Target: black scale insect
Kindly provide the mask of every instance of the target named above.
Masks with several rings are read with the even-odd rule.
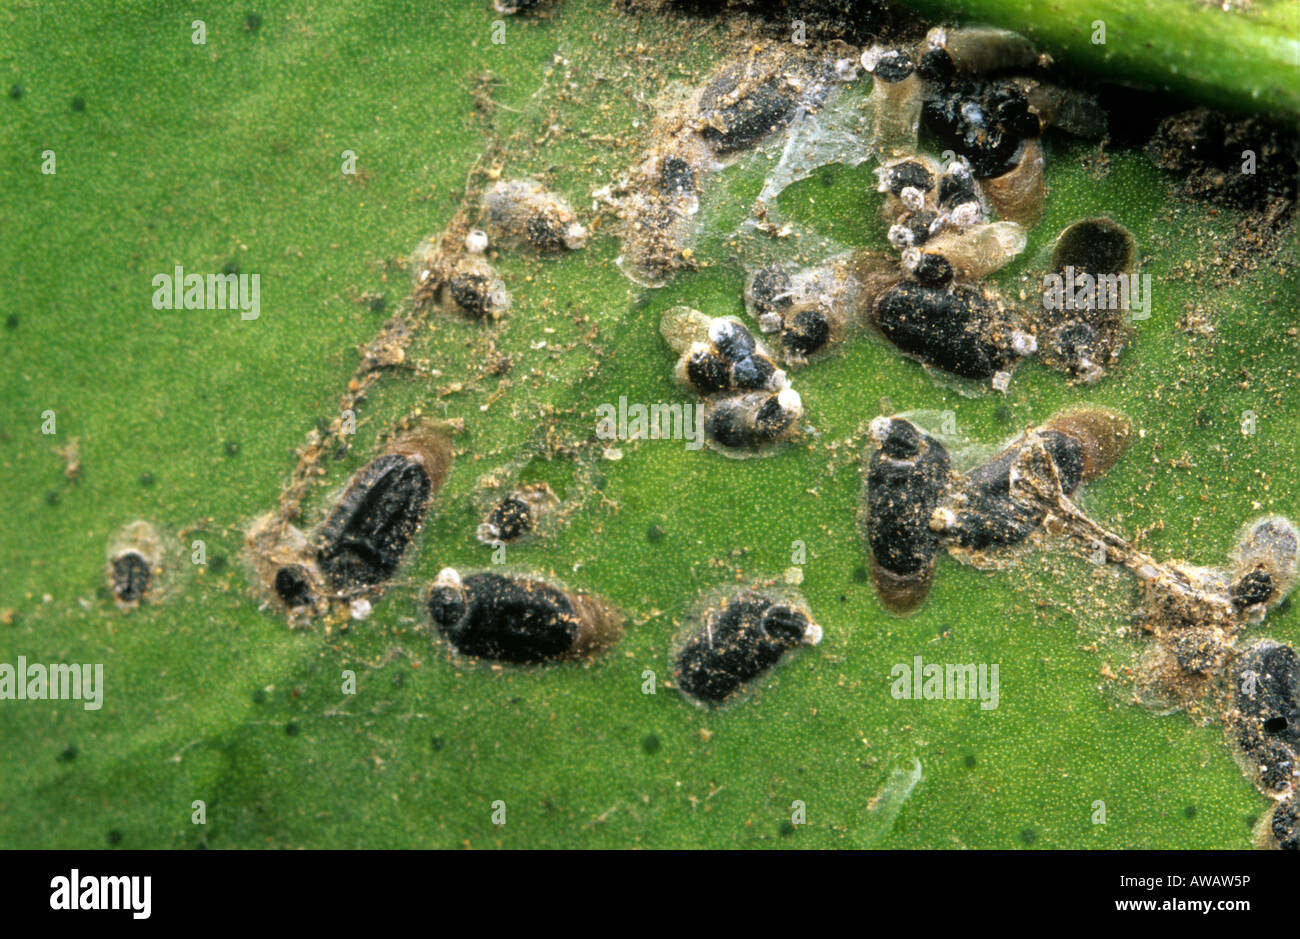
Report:
[[[741,458],[768,449],[791,436],[802,413],[801,397],[788,385],[785,372],[780,370],[745,325],[727,318],[712,318],[688,307],[675,307],[665,312],[659,329],[670,347],[680,354],[676,368],[677,382],[705,398],[704,434],[707,441],[725,454]]]
[[[613,642],[621,633],[621,618],[595,597],[567,592],[540,580],[485,572],[461,576],[452,569],[444,569],[429,590],[426,607],[436,628],[458,653],[466,656],[523,664],[536,664],[583,656]]]
[[[747,593],[705,613],[705,627],[689,638],[676,657],[674,675],[679,688],[690,697],[709,704],[719,704],[740,691],[742,687],[772,667],[789,651],[804,643],[814,644],[820,640],[820,629],[802,611],[757,593]]]
[[[152,569],[146,558],[139,551],[129,550],[117,555],[113,560],[111,566],[112,591],[118,602],[124,604],[136,604],[143,600],[149,589],[152,577]]]
[[[690,195],[696,192],[697,184],[695,171],[687,160],[675,155],[667,155],[660,161],[659,182],[660,191],[666,194],[679,195]]]
[[[874,317],[882,334],[901,350],[925,363],[963,377],[985,380],[1004,370],[1018,359],[1015,329],[998,327],[1004,312],[996,298],[982,289],[968,284],[938,285],[942,278],[951,274],[951,268],[933,261],[923,274],[927,281],[902,280],[876,301]]]
[[[1261,783],[1269,790],[1278,791],[1292,784],[1295,778],[1297,756],[1300,752],[1300,658],[1291,646],[1268,640],[1261,640],[1239,654],[1234,670],[1234,703],[1237,714],[1235,724],[1237,742],[1250,763],[1259,767]]]
[[[904,419],[879,418],[872,422],[871,435],[880,446],[869,459],[865,481],[867,492],[865,526],[873,561],[873,578],[884,602],[899,613],[917,605],[927,593],[940,538],[928,524],[940,497],[952,481],[951,460],[945,446]]]
[[[1013,445],[991,461],[973,469],[962,477],[960,483],[964,499],[962,507],[956,510],[946,531],[960,547],[976,550],[1019,544],[1041,525],[1046,511],[1022,505],[1012,498],[1010,486],[1011,471],[1021,456],[1021,445]],[[1059,432],[1044,430],[1037,433],[1056,469],[1063,494],[1070,496],[1082,480],[1084,464],[1083,442]]]
[[[1278,849],[1294,851],[1300,850],[1300,796],[1294,791],[1289,797],[1275,806],[1269,827],[1270,832]]]
[[[352,591],[376,585],[392,577],[423,518],[432,490],[432,482],[427,471],[418,461],[405,454],[390,453],[380,457],[363,468],[321,530],[319,537],[318,565],[333,588],[340,591]]]
[[[488,523],[498,539],[506,542],[515,540],[532,530],[533,526],[532,512],[527,502],[513,495],[502,500],[494,507],[489,516]]]
[[[749,147],[771,132],[786,125],[792,118],[798,95],[797,90],[786,76],[778,74],[754,83],[747,65],[734,65],[725,69],[704,88],[699,97],[699,109],[705,121],[700,133],[718,153],[729,153]]]
[[[736,396],[722,397],[711,401],[706,414],[704,428],[708,440],[728,450],[737,451],[749,451],[758,450],[781,440],[793,430],[802,412],[801,398],[792,388],[786,388],[776,393],[754,392]]]
[[[781,264],[772,264],[755,272],[746,291],[753,314],[762,322],[772,323],[786,349],[799,356],[807,356],[824,349],[831,337],[831,324],[822,310],[808,306],[787,317],[786,313],[794,306],[794,284],[787,269]]]
[[[942,443],[903,418],[880,417],[872,421],[869,434],[875,447],[866,464],[863,530],[872,554],[874,579],[883,603],[896,612],[906,612],[918,606],[928,591],[935,557],[941,545],[977,551],[1013,546],[1022,543],[1044,522],[1045,510],[1020,504],[1011,494],[1011,472],[1029,448],[1041,446],[1051,463],[1063,495],[1071,495],[1081,482],[1092,480],[1111,467],[1126,448],[1131,429],[1125,417],[1099,408],[1056,414],[1047,424],[1016,440],[994,458],[959,475],[952,470],[950,456]]]
[[[1022,154],[1025,140],[1039,137],[1042,129],[1040,119],[1029,110],[1028,98],[1011,82],[990,82],[972,79],[956,79],[939,86],[925,100],[922,110],[924,125],[937,139],[939,149],[951,149],[967,159],[975,176],[985,178],[1000,177],[1015,168]]]
[[[274,575],[273,587],[278,597],[292,610],[313,604],[316,599],[310,576],[306,568],[300,564],[288,564],[278,569]]]
[[[702,396],[724,391],[750,391],[772,389],[784,376],[770,357],[757,348],[754,337],[743,325],[729,320],[719,319],[713,321],[709,329],[709,344],[700,343],[693,347],[686,362],[685,375],[689,384]]]
[[[315,563],[328,586],[343,596],[375,587],[392,577],[421,524],[433,493],[440,487],[451,465],[451,445],[441,433],[423,426],[399,436],[385,452],[357,472],[315,536]],[[288,596],[300,601],[304,593],[285,579]]]

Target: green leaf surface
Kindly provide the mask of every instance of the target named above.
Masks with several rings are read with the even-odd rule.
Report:
[[[241,6],[206,13],[207,45],[191,44],[192,9],[172,2],[114,12],[71,2],[9,8],[0,42],[0,81],[23,92],[0,100],[0,268],[6,272],[0,350],[0,484],[9,499],[0,533],[0,662],[104,663],[105,703],[0,701],[0,847],[123,847],[1244,847],[1267,804],[1230,758],[1221,728],[1135,706],[1125,676],[1144,646],[1128,629],[1138,594],[1125,573],[1095,567],[1058,546],[986,572],[941,558],[927,605],[907,619],[889,615],[875,599],[856,527],[862,425],[882,408],[952,410],[964,437],[994,444],[1074,403],[1121,409],[1141,431],[1123,460],[1081,498],[1091,515],[1159,557],[1221,564],[1243,522],[1269,512],[1300,513],[1294,245],[1241,272],[1240,212],[1185,202],[1142,152],[1048,137],[1048,209],[1023,255],[994,278],[1008,293],[1033,292],[1055,234],[1075,219],[1107,214],[1134,232],[1155,300],[1119,365],[1096,387],[1078,388],[1034,362],[1019,368],[1007,395],[966,396],[870,336],[793,375],[817,435],[772,459],[735,461],[670,440],[621,441],[618,461],[587,444],[570,456],[555,440],[591,444],[599,403],[685,401],[657,326],[663,310],[682,302],[715,315],[742,314],[743,265],[718,238],[701,241],[701,268],[651,291],[623,277],[609,217],[584,249],[555,260],[505,253],[497,264],[515,296],[511,314],[492,327],[437,315],[407,352],[438,372],[392,371],[369,392],[350,451],[333,461],[304,508],[310,518],[373,455],[383,431],[411,412],[463,420],[455,464],[417,547],[368,620],[294,630],[258,601],[240,556],[244,526],[274,504],[312,427],[333,418],[362,346],[406,299],[412,246],[452,220],[474,167],[499,153],[504,176],[537,175],[587,215],[592,193],[637,163],[657,95],[673,80],[693,84],[746,41],[728,22],[613,11],[605,0],[565,0],[539,19],[509,18],[503,44],[493,44],[491,4],[262,4],[255,31]],[[553,537],[509,549],[509,565],[600,594],[629,614],[626,638],[591,667],[495,668],[453,660],[425,624],[418,593],[443,567],[488,568],[491,552],[475,540],[482,476],[509,464],[550,483],[575,509]],[[746,701],[706,713],[669,686],[673,641],[702,591],[782,576],[797,540],[807,545],[802,590],[826,640],[776,670]],[[109,539],[137,517],[207,551],[164,602],[120,613],[103,587]],[[781,211],[842,245],[883,247],[872,165],[827,167],[782,194]],[[245,322],[232,310],[153,310],[151,278],[176,266],[210,273],[231,264],[262,276],[261,317]],[[1000,663],[1001,703],[894,700],[889,670],[919,654],[927,661]],[[761,155],[720,175],[714,234],[743,218],[766,170]],[[1294,644],[1300,621],[1287,604],[1259,632]],[[76,438],[82,467],[72,483],[58,451]],[[1277,75],[1263,64],[1253,74],[1267,97]],[[358,177],[339,172],[344,149],[357,153]],[[386,296],[388,314],[357,301],[369,291]],[[43,150],[56,151],[57,174],[40,173]],[[357,695],[341,693],[345,669],[357,672]],[[806,804],[807,825],[789,824],[794,801]],[[41,434],[44,411],[57,412],[57,434]],[[646,668],[658,674],[657,694],[641,693]],[[503,354],[514,364],[504,377],[486,365]],[[206,802],[206,825],[192,824],[193,801]],[[1107,803],[1107,824],[1091,823],[1096,799]],[[505,826],[491,822],[495,800],[509,807]],[[1257,415],[1257,433],[1242,435],[1243,412]]]

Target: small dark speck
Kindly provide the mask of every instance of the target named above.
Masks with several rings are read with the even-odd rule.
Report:
[[[22,86],[14,84],[9,90],[9,97],[15,100],[21,98],[23,94]]]
[[[642,742],[642,748],[648,754],[653,754],[659,751],[661,744],[659,737],[653,734],[645,736]]]
[[[17,314],[9,314],[6,318],[6,327],[11,330],[17,329],[20,321]]]
[[[76,759],[79,753],[78,748],[74,745],[69,745],[62,751],[57,758],[59,762],[70,762]]]
[[[510,700],[510,704],[516,705],[520,704],[523,700],[521,696],[513,696]]]
[[[225,445],[225,451],[226,455],[232,457],[237,456],[240,452],[240,444],[236,441],[228,441]]]
[[[153,485],[155,481],[155,476],[150,472],[144,472],[139,478],[139,482],[141,486],[148,487]]]
[[[964,757],[963,763],[966,768],[973,768],[978,764],[975,756],[972,754]]]
[[[781,822],[779,829],[779,834],[785,838],[794,834],[796,829],[793,823],[787,819]]]
[[[371,311],[377,313],[382,313],[386,309],[387,303],[387,297],[381,294],[378,294],[369,298],[368,302],[368,306]]]
[[[639,310],[644,309],[649,303],[651,299],[651,295],[649,292],[645,292],[636,297],[633,303],[634,309]]]
[[[341,461],[346,458],[349,450],[348,444],[344,443],[337,448],[334,455],[335,461]]]
[[[1031,829],[1026,829],[1021,832],[1020,837],[1023,842],[1027,845],[1033,844],[1037,839],[1037,835],[1035,831]]]
[[[1274,609],[1274,616],[1287,614],[1292,604],[1292,599],[1289,595]]]
[[[406,673],[402,671],[396,671],[392,677],[392,684],[399,687],[404,685],[406,681]]]
[[[847,602],[847,596],[843,594],[839,595],[839,601],[843,603],[843,602]]]
[[[1253,829],[1258,822],[1258,816],[1250,815],[1244,816],[1244,821],[1247,828]]]
[[[196,846],[196,850],[206,850],[207,846],[206,841],[200,841]]]
[[[647,531],[647,539],[652,543],[658,543],[662,541],[665,536],[665,532],[663,528],[657,525],[652,525]]]
[[[266,702],[267,698],[266,692],[262,689],[256,689],[252,695],[252,702],[256,704],[262,704]]]
[[[1196,807],[1193,805],[1188,805],[1184,810],[1184,815],[1189,819],[1195,818],[1196,814]]]
[[[833,186],[835,181],[835,174],[831,172],[826,172],[820,175],[820,180],[823,186],[829,188]]]
[[[297,736],[299,732],[299,729],[297,725],[293,723],[285,724],[285,733],[289,736]]]
[[[1203,429],[1209,427],[1212,422],[1212,418],[1209,412],[1205,409],[1199,409],[1194,418],[1195,426]]]
[[[864,566],[859,566],[852,573],[853,580],[858,583],[863,583],[867,582],[869,575],[867,570]]]
[[[243,25],[244,29],[252,33],[256,33],[262,24],[262,18],[257,13],[249,13],[245,18]]]
[[[1011,422],[1013,418],[1013,414],[1010,408],[1003,404],[999,404],[995,409],[993,415],[995,420],[1002,424],[1006,424]]]
[[[77,96],[72,99],[71,104],[72,110],[78,112],[85,111],[86,103],[83,97]]]
[[[111,845],[119,844],[122,840],[122,834],[119,830],[115,829],[107,832],[107,842]]]
[[[45,500],[49,505],[57,505],[60,497],[58,491],[51,491],[46,493]]]
[[[433,736],[430,741],[431,748],[435,752],[442,751],[444,744],[442,738],[438,736]]]
[[[208,561],[208,566],[211,571],[215,573],[220,573],[226,569],[227,565],[227,561],[225,555],[215,555]]]

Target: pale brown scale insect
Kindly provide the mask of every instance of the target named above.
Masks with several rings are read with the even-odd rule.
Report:
[[[1042,57],[1030,41],[1020,34],[1007,30],[989,27],[971,27],[953,28],[935,27],[928,32],[921,49],[922,67],[929,74],[957,73],[976,74],[1018,68],[1027,68],[1041,63]],[[934,61],[940,54],[946,61]]]
[[[1044,162],[1041,147],[1036,139],[1027,139],[1023,142],[1020,155],[1013,169],[1000,176],[982,180],[981,185],[984,194],[1000,219],[1015,222],[1029,229],[1041,218],[1044,209],[1046,194],[1043,174]]]
[[[976,280],[981,279],[1003,267],[1023,251],[1027,243],[1027,231],[1018,223],[1005,221],[976,225],[960,230],[948,229],[930,238],[922,247],[905,249],[903,253],[903,267],[913,273],[925,254],[938,255],[947,260],[955,280]]]
[[[924,86],[911,55],[901,49],[889,50],[874,46],[864,52],[861,59],[864,69],[873,74],[873,85],[869,103],[873,117],[873,142],[878,150],[887,155],[896,156],[915,151],[920,120]]]
[[[1127,450],[1132,438],[1132,423],[1126,416],[1110,409],[1089,407],[1062,411],[1053,416],[1041,429],[1062,433],[1078,441],[1081,445],[1082,469],[1081,482],[1086,483],[1099,477],[1115,465]]]

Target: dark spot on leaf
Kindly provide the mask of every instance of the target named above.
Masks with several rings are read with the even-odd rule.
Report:
[[[16,329],[19,325],[20,320],[17,314],[10,313],[6,318],[6,327],[11,330]]]
[[[779,827],[779,834],[784,837],[787,837],[795,833],[795,827],[791,821],[787,820],[783,820]]]
[[[45,501],[51,506],[58,504],[60,497],[58,491],[49,491],[45,497]]]
[[[1020,837],[1023,843],[1030,845],[1034,843],[1037,839],[1037,833],[1031,829],[1026,829],[1021,832]]]
[[[266,702],[267,696],[263,689],[256,689],[252,695],[252,702],[256,704],[262,704]]]
[[[290,723],[285,726],[285,733],[289,736],[297,736],[299,732],[299,728],[295,723]]]
[[[399,687],[404,685],[406,681],[406,673],[402,671],[396,671],[392,677],[392,684]]]
[[[647,531],[647,539],[652,543],[658,543],[662,541],[665,535],[664,529],[658,525],[652,525]]]
[[[69,745],[62,751],[57,758],[59,762],[70,762],[76,759],[79,753],[78,748],[74,745]]]
[[[974,768],[977,764],[976,758],[973,754],[969,754],[964,757],[963,763],[966,768]]]
[[[155,481],[155,476],[150,472],[144,472],[139,478],[140,485],[144,487],[149,487],[153,485]]]
[[[208,561],[208,566],[211,571],[215,573],[220,573],[226,569],[227,565],[227,558],[223,555],[215,555]]]
[[[1195,805],[1190,805],[1184,808],[1184,815],[1189,819],[1195,818],[1197,811]]]
[[[251,33],[256,33],[262,24],[262,19],[259,14],[253,13],[248,13],[244,19],[243,28]]]
[[[240,451],[240,444],[236,441],[228,441],[225,445],[225,452],[227,456],[233,457],[238,455]]]
[[[855,568],[852,574],[854,582],[861,583],[866,583],[869,579],[869,573],[865,566],[860,566]]]
[[[434,752],[438,752],[442,750],[444,745],[442,738],[438,736],[433,736],[430,741],[431,748]]]
[[[642,742],[642,748],[648,754],[654,754],[660,749],[661,743],[657,735],[651,734],[645,737]]]
[[[115,829],[107,832],[107,842],[111,845],[119,844],[122,840],[122,834],[119,830]]]
[[[23,90],[21,86],[14,84],[9,90],[9,97],[14,100],[21,98],[23,94]]]
[[[77,96],[72,99],[71,104],[72,110],[76,112],[81,112],[85,110],[86,103],[83,97]]]

